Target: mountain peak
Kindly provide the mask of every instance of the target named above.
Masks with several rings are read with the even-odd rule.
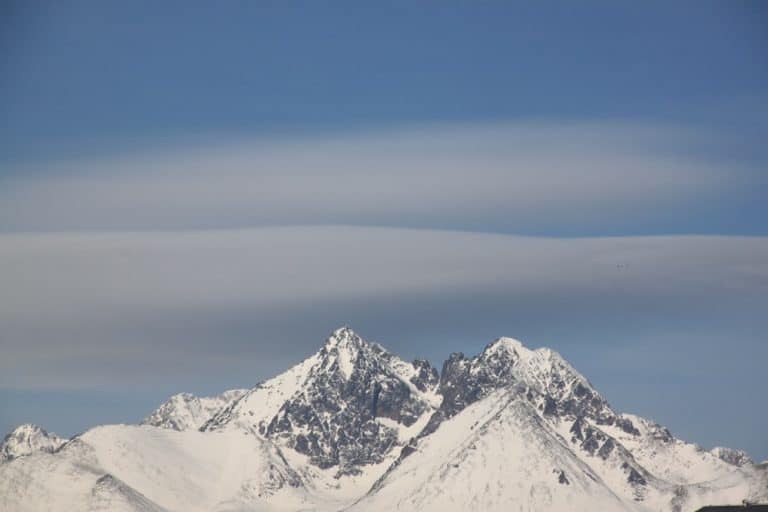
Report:
[[[327,347],[334,347],[340,345],[360,345],[366,342],[348,326],[344,325],[334,330],[327,339],[325,345]]]
[[[741,450],[737,450],[718,446],[710,450],[709,452],[721,460],[729,464],[740,467],[754,464],[754,462],[747,453]]]
[[[33,424],[22,424],[6,435],[0,446],[0,462],[8,461],[15,458],[41,451],[51,453],[60,447],[66,441],[55,434],[48,432],[41,427]]]
[[[333,331],[318,352],[296,366],[250,390],[244,397],[222,410],[201,428],[205,431],[243,428],[309,457],[310,463],[322,469],[335,467],[338,475],[359,474],[363,466],[380,463],[410,438],[414,436],[435,410],[438,399],[435,391],[439,378],[436,370],[426,361],[406,362],[376,343],[366,341],[346,325]]]
[[[329,369],[337,368],[345,379],[349,379],[353,372],[360,353],[369,343],[364,340],[346,325],[335,330],[327,339],[320,353],[323,362],[322,367]]]
[[[33,435],[43,435],[47,436],[48,432],[43,428],[35,424],[29,423],[25,423],[17,427],[7,435],[22,435],[26,437]]]
[[[483,352],[484,356],[496,355],[500,353],[511,353],[516,354],[520,357],[529,355],[532,351],[523,345],[523,343],[516,339],[509,337],[500,337],[495,340],[486,346]]]
[[[247,390],[243,389],[227,390],[220,395],[212,397],[199,397],[190,393],[181,393],[174,395],[161,405],[141,422],[142,424],[180,431],[198,429],[217,412],[233,401],[245,394]]]

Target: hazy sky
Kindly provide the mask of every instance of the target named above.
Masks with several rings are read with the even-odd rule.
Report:
[[[756,459],[768,458],[768,410],[760,403],[768,358],[768,169],[768,10],[758,2],[605,3],[455,3],[321,4],[288,2],[212,5],[192,3],[20,3],[3,7],[0,52],[0,431],[30,420],[67,436],[97,423],[137,421],[173,392],[215,393],[270,377],[314,352],[332,329],[344,323],[405,357],[427,356],[438,368],[452,350],[474,355],[496,336],[515,336],[531,347],[551,346],[581,370],[617,409],[651,417],[689,441],[747,449]]]

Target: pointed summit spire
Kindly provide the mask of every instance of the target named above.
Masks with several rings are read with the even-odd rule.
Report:
[[[348,326],[345,325],[334,330],[328,338],[320,353],[323,359],[322,366],[326,368],[337,367],[346,380],[351,376],[360,353],[368,344]]]
[[[363,342],[362,338],[347,325],[343,325],[333,331],[326,341],[326,347],[333,347],[342,344],[348,344],[359,345]]]
[[[494,354],[500,352],[512,352],[522,357],[522,356],[530,354],[532,351],[526,347],[523,343],[516,339],[508,337],[499,337],[485,347],[483,354],[486,355]]]

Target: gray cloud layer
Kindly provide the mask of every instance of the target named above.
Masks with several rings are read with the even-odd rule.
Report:
[[[105,159],[50,164],[7,166],[0,182],[0,230],[130,229],[176,229],[299,224],[366,224],[535,232],[550,228],[579,231],[595,225],[615,229],[683,218],[722,200],[739,198],[761,179],[755,171],[739,166],[733,159],[719,163],[712,155],[712,147],[727,146],[725,139],[668,125],[638,125],[615,123],[521,123],[471,126],[429,126],[418,129],[284,141],[255,141],[219,146],[213,145]]]
[[[298,227],[219,231],[145,233],[0,235],[0,315],[2,350],[0,387],[53,389],[150,384],[152,380],[181,378],[190,368],[205,369],[210,377],[248,371],[255,381],[312,352],[327,329],[346,321],[391,338],[381,340],[406,355],[444,355],[451,349],[477,350],[492,335],[557,335],[552,326],[564,328],[563,339],[531,339],[532,344],[568,344],[567,329],[584,332],[614,323],[647,331],[652,323],[661,324],[666,331],[714,322],[719,329],[740,323],[755,328],[766,323],[760,311],[768,301],[768,240],[764,238],[706,237],[639,237],[562,240],[424,230],[341,227]],[[446,334],[442,344],[427,339],[417,347],[402,343]],[[466,347],[455,345],[468,337],[477,341]],[[612,344],[611,340],[592,340],[600,345]]]

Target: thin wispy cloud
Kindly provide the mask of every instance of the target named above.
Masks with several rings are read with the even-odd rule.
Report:
[[[621,229],[637,232],[654,223],[684,224],[689,217],[725,203],[739,201],[765,180],[757,170],[735,160],[712,158],[712,147],[728,150],[729,138],[664,124],[564,122],[461,125],[435,125],[402,130],[280,140],[256,140],[222,144],[211,143],[157,153],[148,152],[96,160],[28,164],[9,168],[0,188],[0,229],[19,231],[183,229],[303,224],[344,224],[450,228],[529,233],[557,232],[592,233]]]

